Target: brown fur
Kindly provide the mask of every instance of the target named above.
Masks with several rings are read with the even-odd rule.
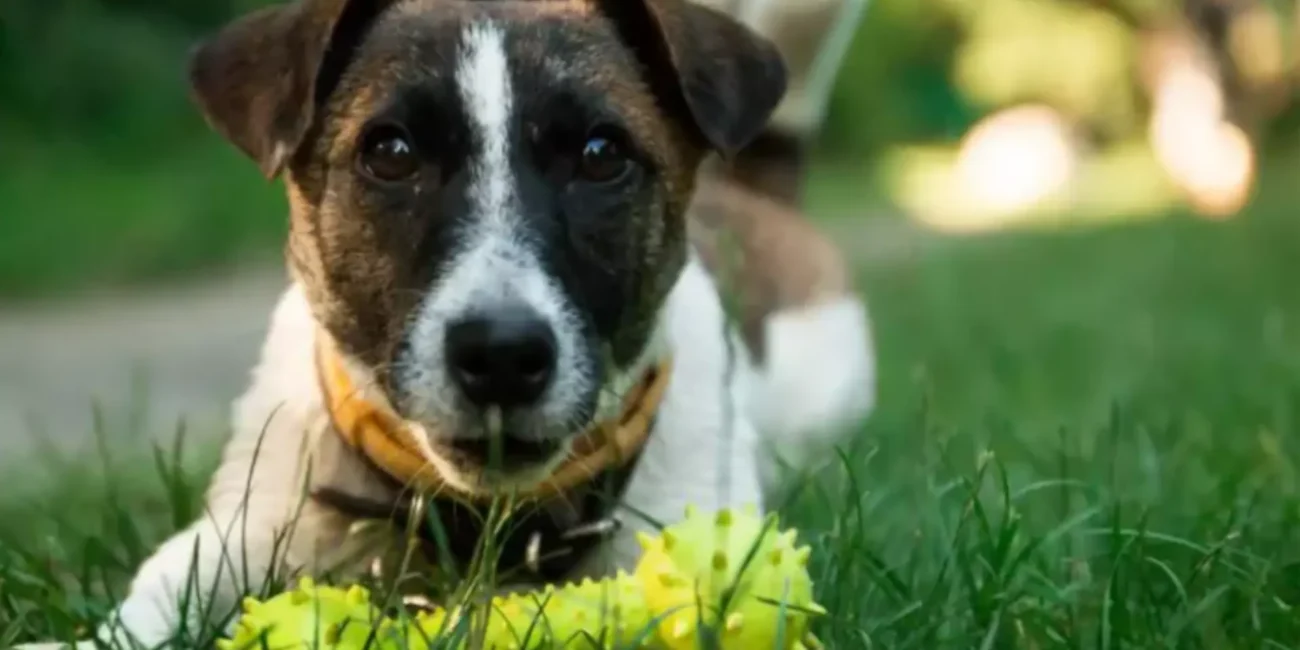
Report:
[[[254,13],[234,24],[197,50],[192,67],[195,95],[212,125],[258,162],[269,177],[285,170],[292,222],[287,252],[293,274],[303,285],[318,320],[346,352],[372,368],[382,385],[407,336],[411,317],[439,274],[441,212],[406,195],[372,190],[353,168],[364,125],[405,87],[433,87],[455,73],[456,49],[463,23],[486,12],[510,33],[512,66],[538,66],[537,79],[559,71],[615,109],[635,144],[655,168],[655,183],[630,193],[599,227],[572,236],[578,254],[599,259],[608,286],[585,287],[590,294],[611,296],[618,304],[593,307],[595,326],[615,366],[629,366],[647,342],[654,320],[687,257],[686,215],[698,166],[708,149],[734,154],[756,134],[784,92],[784,70],[773,46],[721,14],[678,0],[552,0],[477,2],[465,0],[304,0]],[[438,197],[439,186],[420,181],[404,192]],[[516,89],[518,102],[530,100],[526,90]],[[565,52],[553,52],[556,42],[569,43]]]
[[[801,138],[770,128],[747,147],[731,158],[714,160],[705,166],[708,174],[717,177],[722,182],[736,183],[750,191],[780,202],[793,209],[802,208],[807,168],[807,142]]]
[[[847,295],[853,291],[851,272],[840,250],[800,212],[731,182],[715,179],[701,184],[691,214],[691,239],[712,274],[736,303],[739,321],[751,354],[761,362],[764,349],[763,325],[769,315],[781,310],[795,310]]]

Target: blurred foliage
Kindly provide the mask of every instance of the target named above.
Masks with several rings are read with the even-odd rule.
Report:
[[[148,156],[201,124],[188,103],[183,81],[185,54],[193,37],[239,10],[231,0],[205,0],[201,2],[168,2],[160,0],[118,0],[111,5],[93,0],[16,0],[0,4],[0,110],[5,126],[46,141],[71,141],[98,146],[116,156]]]
[[[954,77],[957,85],[968,97],[984,106],[1001,106],[1027,101],[1043,102],[1076,116],[1089,116],[1105,127],[1122,130],[1135,123],[1140,109],[1137,90],[1132,82],[1131,63],[1134,59],[1134,33],[1117,15],[1079,4],[1048,3],[1037,0],[947,0],[966,29],[966,37],[956,55]]]
[[[273,249],[283,229],[282,205],[236,153],[208,131],[188,99],[184,76],[186,52],[198,38],[232,17],[270,0],[0,0],[0,204],[5,204],[5,237],[0,238],[0,296],[79,284],[90,279],[136,279],[230,259],[244,248]],[[1045,103],[1072,117],[1095,142],[1130,142],[1141,137],[1148,111],[1137,62],[1144,30],[1186,19],[1195,6],[1211,6],[1223,0],[870,0],[868,12],[842,70],[822,141],[823,154],[858,167],[888,161],[901,144],[955,142],[983,117],[1006,105],[1029,101]],[[1271,143],[1293,143],[1300,124],[1289,84],[1261,127]],[[77,245],[86,255],[77,265],[41,260],[48,237],[70,237],[82,231],[96,233]],[[1232,0],[1235,6],[1269,5],[1290,34],[1297,23],[1293,0]],[[1287,40],[1285,57],[1292,70],[1298,58]]]
[[[1213,3],[1217,0],[872,0],[863,25],[844,66],[824,139],[835,153],[870,157],[895,143],[950,139],[960,136],[979,116],[997,107],[1028,100],[1042,101],[1087,120],[1089,125],[1106,134],[1124,134],[1138,127],[1144,103],[1135,83],[1136,36],[1140,28],[1174,21],[1192,2]],[[201,126],[186,99],[183,77],[185,52],[195,38],[226,20],[269,0],[6,0],[0,6],[0,123],[48,138],[101,143],[115,154],[150,154]],[[1293,11],[1290,1],[1273,2],[1283,12]]]
[[[824,144],[829,151],[839,155],[879,151],[894,143],[959,137],[977,119],[978,111],[950,82],[950,64],[961,42],[961,25],[949,13],[937,11],[937,0],[869,0],[871,4],[858,35],[846,59],[827,119]]]
[[[187,3],[164,0],[0,0],[0,205],[0,299],[165,277],[237,262],[249,256],[272,254],[285,229],[282,204],[273,188],[231,148],[211,134],[189,100],[184,76],[186,53],[198,37],[258,2],[247,0],[205,0]]]
[[[843,70],[828,121],[824,147],[835,154],[877,156],[896,144],[955,140],[981,117],[999,108],[1023,102],[1045,103],[1076,119],[1094,135],[1105,140],[1131,138],[1145,129],[1148,105],[1140,85],[1141,40],[1155,30],[1185,23],[1200,31],[1206,10],[1239,11],[1254,7],[1267,8],[1283,33],[1286,84],[1284,105],[1262,125],[1271,140],[1290,139],[1300,125],[1295,99],[1296,64],[1300,59],[1293,44],[1298,20],[1295,0],[969,0],[871,0],[871,6]]]

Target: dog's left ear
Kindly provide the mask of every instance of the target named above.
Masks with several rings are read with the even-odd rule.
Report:
[[[602,0],[602,10],[615,21],[624,39],[648,67],[657,91],[670,96],[670,100],[686,111],[692,124],[708,145],[727,157],[748,145],[761,131],[786,93],[787,75],[784,61],[773,44],[727,15],[686,0]]]
[[[210,125],[258,163],[267,178],[276,176],[295,152],[314,121],[317,105],[327,97],[369,24],[392,0],[298,0],[289,3],[272,5],[239,18],[193,49],[190,56],[189,73],[192,95]]]

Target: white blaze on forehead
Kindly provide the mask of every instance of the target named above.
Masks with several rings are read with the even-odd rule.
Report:
[[[448,376],[443,348],[446,327],[453,322],[503,306],[524,305],[548,322],[557,340],[557,367],[552,386],[536,411],[551,423],[570,420],[593,370],[582,350],[581,324],[555,278],[545,272],[522,217],[511,162],[515,103],[511,83],[510,65],[503,30],[487,21],[467,27],[463,35],[454,77],[471,135],[468,196],[469,214],[443,272],[417,312],[409,333],[410,356],[399,364],[398,377],[407,390],[405,407],[417,415],[435,421],[457,421],[456,390]],[[474,417],[494,435],[502,428],[502,414],[498,408]]]
[[[463,49],[456,73],[456,81],[478,146],[472,172],[471,198],[480,218],[496,221],[504,220],[510,207],[511,181],[509,154],[509,130],[513,101],[508,61],[502,31],[488,23],[474,25],[465,31]]]

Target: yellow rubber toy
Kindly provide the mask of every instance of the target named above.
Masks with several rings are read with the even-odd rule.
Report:
[[[493,599],[489,606],[436,609],[404,624],[384,617],[370,603],[370,594],[358,586],[346,590],[319,586],[306,579],[297,588],[264,602],[248,599],[233,638],[220,643],[221,650],[301,649],[338,650],[414,650],[476,648],[487,650],[611,650],[617,648],[755,650],[809,650],[820,646],[807,630],[811,619],[826,612],[814,602],[807,564],[812,550],[795,546],[796,532],[778,530],[775,516],[761,518],[753,511],[725,510],[708,516],[688,507],[685,518],[654,536],[642,536],[643,557],[634,573]]]
[[[317,586],[310,578],[303,578],[297,587],[264,602],[249,598],[244,601],[242,615],[237,623],[234,637],[217,642],[218,650],[262,650],[266,648],[278,650],[318,649],[323,650],[359,650],[366,647],[393,647],[382,645],[383,638],[399,631],[371,604],[369,591],[356,585],[346,590],[325,586]]]
[[[660,615],[659,638],[669,650],[694,650],[701,647],[700,636],[708,633],[714,637],[707,647],[725,650],[759,648],[784,650],[801,649],[816,643],[806,636],[810,616],[826,613],[813,600],[811,579],[806,569],[812,549],[795,547],[795,531],[780,532],[775,514],[763,520],[753,512],[739,513],[727,509],[707,517],[688,507],[685,519],[656,537],[642,536],[643,557],[637,571],[649,608]]]
[[[541,591],[493,599],[489,607],[468,613],[462,608],[450,612],[440,609],[417,617],[421,637],[426,639],[445,638],[455,633],[482,640],[481,648],[504,650],[597,649],[656,647],[651,645],[654,635],[641,586],[632,575],[622,573],[615,578],[547,588]]]

